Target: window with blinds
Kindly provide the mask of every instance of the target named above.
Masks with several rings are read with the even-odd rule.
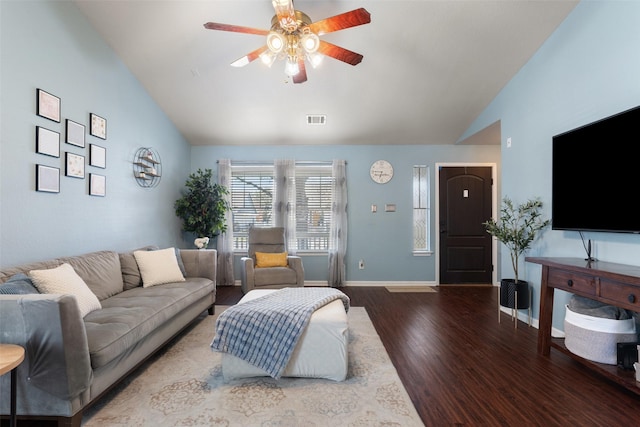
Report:
[[[295,191],[296,195],[295,208],[296,239],[298,252],[327,252],[329,245],[329,236],[332,214],[332,166],[296,166],[295,181]]]
[[[268,227],[272,225],[272,217],[271,213],[273,200],[274,180],[274,171],[272,166],[233,166],[230,189],[231,197],[234,244],[234,250],[247,250],[247,243],[248,229],[253,225],[263,227]]]
[[[430,214],[429,181],[428,167],[423,165],[413,166],[413,254],[427,254],[430,250],[430,229],[428,221]]]
[[[328,251],[331,220],[332,194],[333,182],[331,165],[297,164],[292,184],[294,189],[287,197],[289,206],[292,210],[290,218],[295,224],[295,241],[289,243],[299,252],[324,252]],[[252,226],[266,227],[273,226],[272,206],[275,194],[273,165],[232,165],[232,176],[230,189],[232,205],[234,245],[234,251],[242,252],[247,250],[248,229]]]

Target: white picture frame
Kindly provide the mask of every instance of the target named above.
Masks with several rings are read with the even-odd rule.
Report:
[[[106,177],[103,175],[95,174],[91,173],[89,181],[89,195],[101,197],[106,197]]]
[[[101,117],[94,113],[90,113],[90,135],[103,139],[107,140],[107,123],[106,119]]]
[[[60,169],[58,168],[37,164],[36,167],[36,191],[41,192],[56,193],[60,193]]]
[[[70,119],[66,119],[66,143],[80,147],[85,148],[85,126]]]
[[[74,153],[66,152],[65,155],[65,176],[84,179],[85,177],[85,157]]]
[[[95,144],[90,144],[90,154],[89,165],[92,166],[104,169],[106,168],[106,148]]]
[[[60,157],[60,133],[38,126],[36,126],[36,153],[58,158]]]
[[[61,119],[61,102],[60,98],[45,91],[41,89],[37,89],[37,109],[36,113],[37,115],[59,123]]]

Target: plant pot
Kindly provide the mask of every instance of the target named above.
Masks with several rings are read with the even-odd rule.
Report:
[[[501,279],[500,296],[500,305],[508,308],[527,309],[530,305],[530,297],[528,281],[518,280],[517,285],[514,279]],[[515,295],[517,291],[517,308],[516,306]]]

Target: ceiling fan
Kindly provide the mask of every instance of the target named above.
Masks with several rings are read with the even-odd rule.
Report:
[[[344,29],[370,23],[370,13],[363,8],[357,9],[318,21],[314,23],[305,13],[294,9],[293,0],[271,0],[275,11],[270,30],[266,30],[220,23],[209,22],[203,25],[206,29],[261,35],[266,36],[266,44],[233,62],[231,66],[242,67],[259,58],[269,67],[278,59],[286,59],[285,73],[292,78],[294,83],[302,83],[307,81],[305,59],[314,67],[318,65],[323,56],[328,56],[354,66],[362,61],[364,56],[320,39],[319,36]]]

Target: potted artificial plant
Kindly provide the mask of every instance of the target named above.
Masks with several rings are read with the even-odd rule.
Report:
[[[538,233],[549,224],[549,220],[544,220],[541,213],[542,203],[539,199],[531,199],[519,205],[515,205],[510,198],[504,197],[499,220],[490,219],[484,223],[487,232],[496,238],[506,246],[509,251],[515,279],[501,279],[500,304],[508,307],[529,308],[529,301],[528,282],[519,280],[519,272],[520,256],[528,249],[537,237]],[[513,292],[518,292],[518,304],[513,299]]]
[[[226,231],[226,211],[231,208],[225,197],[228,193],[227,188],[212,181],[212,170],[207,168],[204,172],[199,168],[196,173],[191,173],[185,184],[186,190],[182,197],[175,201],[174,207],[176,214],[182,221],[184,231],[194,233],[196,237],[195,245],[199,248],[206,248],[210,238]]]

